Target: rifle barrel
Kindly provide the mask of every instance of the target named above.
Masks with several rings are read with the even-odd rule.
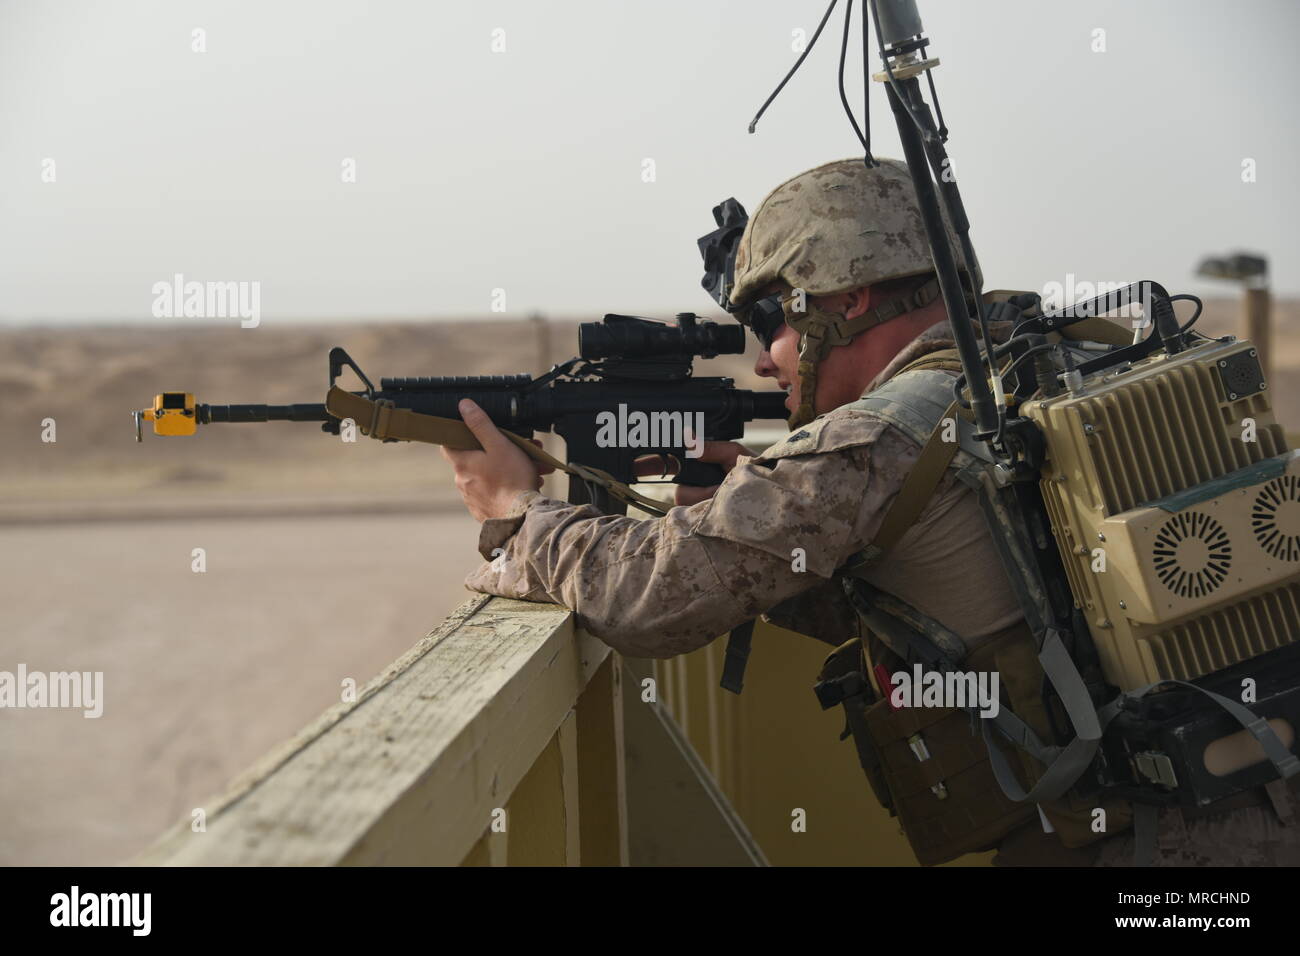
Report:
[[[199,404],[196,409],[197,418],[200,423],[236,423],[278,421],[328,421],[329,417],[324,404],[316,404],[267,405],[263,404],[213,405]]]

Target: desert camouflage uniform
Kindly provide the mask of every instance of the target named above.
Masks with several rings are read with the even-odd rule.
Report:
[[[1154,866],[1300,866],[1300,823],[1296,819],[1300,806],[1295,789],[1289,789],[1289,823],[1284,823],[1273,806],[1247,807],[1187,820],[1177,811],[1163,812],[1160,817]],[[1132,866],[1134,858],[1133,834],[1129,832],[1099,843],[1095,866]]]
[[[479,551],[488,559],[498,547],[505,552],[470,574],[465,584],[471,589],[500,596],[557,603],[574,610],[582,627],[628,657],[667,658],[697,649],[756,615],[835,645],[858,635],[856,619],[831,574],[875,535],[885,512],[921,449],[898,430],[863,412],[841,407],[800,430],[809,453],[780,457],[781,443],[754,458],[740,458],[713,498],[652,521],[609,515],[528,492],[520,494],[510,515],[483,523]],[[948,474],[924,512],[874,574],[872,584],[907,601],[962,636],[971,649],[1021,616],[973,494]],[[1179,814],[1161,813],[1156,865],[1300,865],[1300,824],[1282,825],[1272,807],[1247,807],[1183,822]],[[1000,865],[1130,866],[1135,858],[1131,831],[1073,850],[1034,822],[1005,839],[994,862]],[[918,356],[952,345],[947,323],[938,323],[903,350],[866,389],[873,390]],[[794,548],[804,549],[807,571],[794,571]],[[965,573],[955,579],[947,572],[958,559]]]
[[[1270,805],[1236,808],[1186,819],[1180,810],[1165,810],[1159,814],[1155,855],[1149,865],[1161,867],[1203,866],[1300,866],[1300,797],[1294,784],[1280,796],[1281,812]],[[1054,834],[1046,834],[1034,823],[1005,838],[992,862],[999,866],[1073,866],[1128,867],[1135,866],[1135,840],[1132,829],[1084,847],[1066,850]]]
[[[739,623],[769,611],[769,619],[836,645],[857,635],[855,616],[832,579],[833,572],[875,535],[886,508],[919,455],[920,447],[903,433],[864,412],[841,407],[791,435],[808,453],[782,457],[782,442],[755,458],[741,458],[712,499],[652,521],[602,515],[590,506],[574,506],[530,492],[520,495],[510,516],[484,522],[479,548],[486,558],[501,547],[505,554],[474,572],[466,582],[471,589],[510,597],[555,602],[575,610],[582,627],[630,657],[666,658],[700,648]],[[975,643],[1015,622],[1021,616],[972,493],[947,475],[935,497],[871,582],[911,603]],[[876,388],[916,356],[951,345],[946,323],[938,323],[902,351],[869,387]],[[960,586],[931,587],[958,557],[969,571]],[[801,549],[807,571],[796,570],[796,549]]]

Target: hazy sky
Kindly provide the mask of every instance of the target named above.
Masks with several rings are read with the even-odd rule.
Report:
[[[712,228],[711,205],[733,194],[752,210],[771,187],[803,169],[858,152],[834,88],[841,12],[752,137],[746,123],[794,59],[794,30],[813,32],[824,0],[519,0],[515,2],[344,2],[340,0],[224,2],[0,0],[0,319],[151,318],[152,284],[181,272],[187,279],[259,281],[263,322],[289,318],[489,315],[494,289],[505,289],[506,315],[708,312],[695,239]],[[936,75],[954,161],[989,287],[1040,289],[1048,282],[1158,279],[1173,290],[1229,293],[1231,288],[1193,277],[1200,256],[1242,247],[1267,253],[1279,292],[1300,293],[1300,191],[1297,187],[1300,3],[1285,0],[919,0],[940,66]],[[871,124],[878,155],[901,154],[882,90],[874,86]],[[1242,161],[1255,160],[1257,182],[1242,183]],[[355,160],[356,183],[342,182],[343,162]],[[205,31],[206,53],[192,50],[194,29]],[[861,105],[860,81],[850,75],[851,102]],[[1105,52],[1092,52],[1096,29],[1105,30]],[[654,160],[654,182],[642,181],[646,159]]]

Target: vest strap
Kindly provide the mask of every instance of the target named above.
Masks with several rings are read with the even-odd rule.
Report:
[[[941,415],[937,426],[932,429],[923,444],[921,453],[889,507],[873,539],[851,559],[844,572],[855,576],[884,553],[892,549],[925,509],[960,447],[954,430],[953,441],[943,441],[945,419],[952,419],[955,427],[957,404],[954,400]],[[928,354],[905,366],[891,381],[918,367],[959,371],[961,367],[954,348]]]

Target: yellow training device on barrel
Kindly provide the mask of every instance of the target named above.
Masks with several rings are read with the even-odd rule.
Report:
[[[149,421],[153,423],[154,434],[166,436],[184,436],[193,435],[197,428],[196,406],[193,394],[182,392],[165,392],[155,395],[153,407],[132,413],[135,423],[137,441],[142,441],[142,421]]]

